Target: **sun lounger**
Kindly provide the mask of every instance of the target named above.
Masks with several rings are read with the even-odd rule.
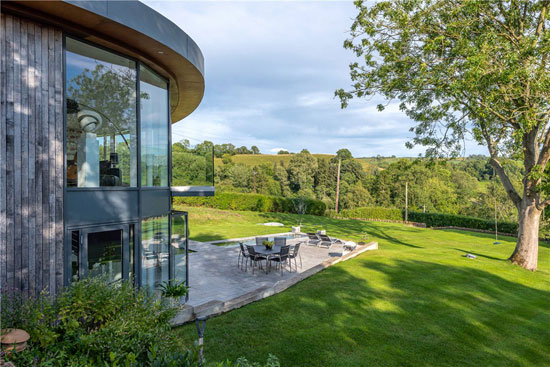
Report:
[[[330,248],[334,243],[339,242],[339,240],[335,238],[330,238],[329,236],[325,235],[318,235],[319,239],[320,237],[320,241],[318,244],[319,248],[320,247]]]
[[[316,233],[306,233],[308,237],[307,245],[316,246],[317,246],[320,241],[320,239]]]

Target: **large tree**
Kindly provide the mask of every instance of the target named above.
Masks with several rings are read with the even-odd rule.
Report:
[[[401,0],[383,1],[373,4],[359,0],[355,2],[359,12],[351,27],[351,36],[343,46],[352,50],[361,61],[350,64],[351,77],[354,83],[351,90],[336,90],[344,108],[351,98],[378,95],[401,101],[400,108],[418,124],[410,130],[416,135],[409,145],[418,144],[427,146],[427,155],[461,155],[463,143],[469,133],[480,143],[487,146],[491,163],[518,211],[519,226],[517,244],[510,261],[532,271],[537,269],[539,225],[541,213],[550,204],[547,166],[550,159],[550,59],[550,27],[549,1],[509,0]],[[502,158],[508,156],[523,160],[524,172],[522,192],[515,189],[502,162]]]

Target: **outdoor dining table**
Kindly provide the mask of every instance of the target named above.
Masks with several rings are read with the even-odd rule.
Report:
[[[261,245],[255,245],[253,247],[256,253],[266,256],[267,259],[266,264],[266,273],[270,270],[269,257],[275,255],[279,255],[281,250],[281,246],[273,246],[272,249],[268,250],[265,246]]]
[[[273,246],[270,250],[266,249],[266,247],[262,245],[255,245],[254,247],[253,245],[255,252],[256,252],[263,255],[276,255],[280,254],[281,246]]]

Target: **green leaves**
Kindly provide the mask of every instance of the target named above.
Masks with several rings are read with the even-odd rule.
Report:
[[[175,298],[184,296],[188,293],[189,287],[185,285],[185,281],[169,280],[171,281],[165,281],[158,284],[158,287],[161,291],[162,297],[170,297]]]
[[[517,145],[507,144],[512,132],[504,132],[505,138],[500,138],[501,129],[526,131],[538,128],[548,119],[550,92],[550,74],[545,55],[550,54],[549,15],[543,15],[543,2],[520,1],[516,3],[494,0],[475,1],[420,0],[416,1],[382,1],[372,5],[362,1],[355,2],[358,14],[351,27],[351,38],[344,42],[344,46],[363,58],[363,62],[350,63],[350,76],[354,83],[350,90],[339,89],[335,92],[344,109],[352,98],[380,94],[390,99],[396,98],[406,103],[406,113],[420,124],[412,143],[428,146],[435,155],[447,154],[460,155],[461,141],[473,129],[483,130],[490,135],[474,134],[475,140],[486,142],[487,136],[493,137],[492,142],[498,142],[501,153],[509,148],[517,149]]]

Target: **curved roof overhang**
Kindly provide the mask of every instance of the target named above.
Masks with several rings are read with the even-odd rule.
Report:
[[[138,1],[81,1],[56,0],[52,1],[1,1],[2,11],[6,11],[61,28],[66,32],[117,51],[140,60],[170,80],[171,111],[172,123],[177,122],[191,113],[201,102],[204,92],[204,59],[201,51],[195,42],[180,28],[162,15]]]

